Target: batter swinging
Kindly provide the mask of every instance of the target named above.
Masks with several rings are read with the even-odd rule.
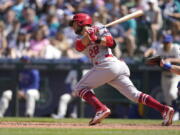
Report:
[[[75,14],[70,24],[74,30],[76,34],[77,34],[81,37],[76,40],[75,47],[77,51],[83,52],[88,55],[94,65],[92,69],[84,76],[75,87],[76,94],[82,98],[90,104],[96,109],[96,113],[93,119],[89,123],[89,125],[94,125],[101,122],[105,118],[109,116],[111,112],[109,108],[99,101],[91,90],[102,85],[106,83],[114,87],[122,94],[131,100],[137,103],[141,103],[155,109],[161,113],[163,118],[162,126],[168,126],[172,124],[172,118],[174,114],[174,110],[172,107],[163,105],[149,95],[143,93],[136,89],[136,88],[133,84],[129,78],[130,74],[129,68],[124,62],[119,60],[113,55],[111,50],[116,46],[116,44],[108,30],[102,25],[92,26],[92,18],[87,14],[83,13]]]

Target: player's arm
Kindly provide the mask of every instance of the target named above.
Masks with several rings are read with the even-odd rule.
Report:
[[[86,32],[88,35],[89,40],[91,43],[91,41],[96,43],[96,44],[108,47],[113,49],[114,47],[115,49],[116,44],[112,36],[110,35],[103,36],[101,37],[97,36],[97,33],[99,30],[100,29],[95,26],[92,27],[86,30]]]
[[[87,47],[90,42],[90,39],[88,33],[84,32],[83,37],[81,39],[77,39],[75,43],[75,47],[77,51],[81,52],[82,51]]]
[[[144,54],[144,57],[147,57],[152,56],[156,54],[156,50],[152,48],[150,48],[146,50]]]
[[[180,75],[180,66],[176,65],[172,65],[168,60],[168,62],[162,59],[160,63],[160,66],[165,69],[168,70],[173,73],[178,74]],[[177,60],[178,60],[178,59],[177,58]]]
[[[93,42],[100,45],[105,46],[106,46],[113,49],[114,47],[115,49],[116,44],[112,36],[111,35],[100,37],[97,36],[98,28],[96,27],[84,27],[83,31],[82,34],[83,32],[83,37],[80,39],[76,40],[76,45],[75,43],[76,49],[76,50],[81,51],[82,51],[88,46],[90,42]]]
[[[99,39],[100,41],[100,43],[99,44],[103,46],[106,46],[112,49],[115,48],[116,44],[116,43],[113,38],[112,36],[105,36]]]
[[[164,60],[167,62],[180,64],[180,58],[168,58]]]
[[[180,75],[180,66],[176,65],[172,65],[172,66],[170,70],[170,71],[179,75]]]

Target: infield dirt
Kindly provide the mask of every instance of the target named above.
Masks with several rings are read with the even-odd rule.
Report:
[[[158,124],[150,124],[146,125],[136,124],[109,124],[104,123],[93,126],[89,126],[88,124],[80,123],[68,123],[54,122],[56,123],[48,122],[0,122],[0,128],[74,128],[72,129],[78,128],[76,129],[83,128],[87,128],[104,129],[135,129],[144,130],[162,130],[166,129],[173,130],[180,130],[180,125],[165,126],[161,126]]]

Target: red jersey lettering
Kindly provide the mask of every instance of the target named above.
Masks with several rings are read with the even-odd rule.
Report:
[[[97,46],[93,46],[93,47],[89,49],[89,54],[91,58],[94,58],[99,52],[99,47]]]

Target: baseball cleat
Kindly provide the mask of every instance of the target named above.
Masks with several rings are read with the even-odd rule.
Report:
[[[162,114],[163,119],[162,126],[168,126],[172,125],[172,121],[174,114],[174,109],[173,108],[169,106],[165,106],[165,109],[163,113]]]
[[[60,119],[65,118],[63,116],[55,114],[53,114],[50,116],[54,119]]]
[[[89,123],[90,126],[95,125],[99,123],[102,123],[100,122],[111,114],[111,113],[110,109],[106,107],[105,109],[97,111],[94,117]]]

